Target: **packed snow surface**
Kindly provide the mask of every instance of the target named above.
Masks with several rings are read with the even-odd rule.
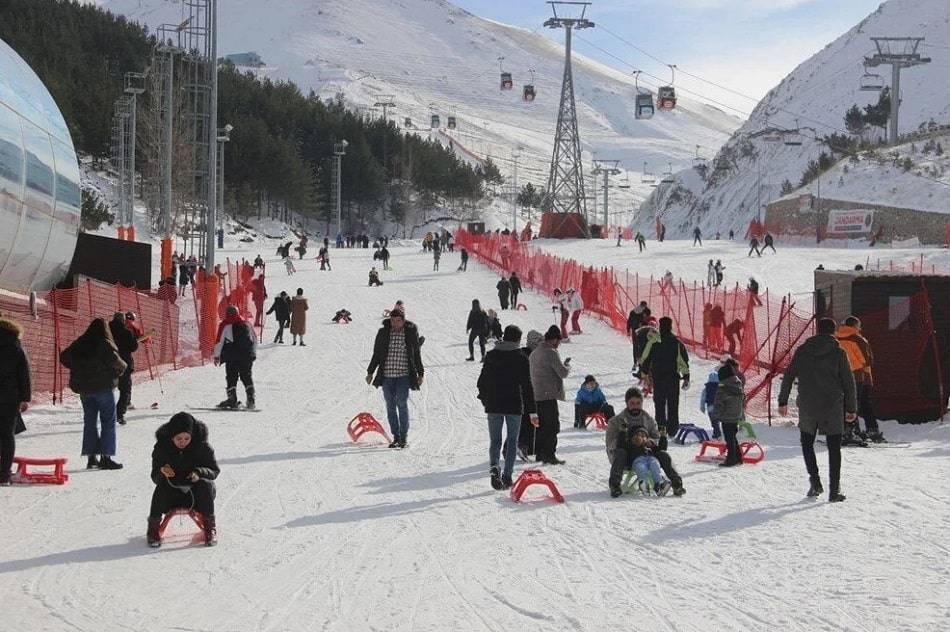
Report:
[[[559,454],[567,464],[543,467],[567,499],[557,506],[533,491],[522,505],[488,486],[487,423],[474,391],[480,365],[466,362],[464,322],[472,297],[493,306],[495,277],[473,262],[467,273],[457,273],[458,254],[444,256],[440,273],[416,248],[398,247],[382,288],[366,288],[371,250],[333,251],[333,272],[319,272],[313,258],[297,263],[299,274],[289,279],[273,256],[268,261],[270,295],[302,286],[310,300],[307,348],[271,344],[274,322],[269,322],[254,370],[261,413],[201,412],[221,466],[216,503],[220,543],[213,550],[176,541],[152,551],[143,538],[150,495],[149,460],[156,427],[180,409],[213,405],[224,397],[224,369],[208,366],[167,374],[163,381],[136,386],[128,425],[119,429],[119,472],[85,471],[79,453],[82,426],[79,402],[37,407],[25,415],[29,431],[18,440],[19,455],[68,456],[71,480],[63,487],[19,486],[0,489],[0,528],[5,534],[0,567],[4,630],[187,630],[191,631],[414,630],[910,630],[941,629],[950,614],[947,559],[950,433],[944,425],[882,426],[890,440],[913,442],[909,448],[852,449],[844,453],[843,505],[804,499],[807,483],[794,427],[758,428],[768,456],[761,465],[729,469],[694,463],[695,445],[670,447],[688,490],[684,498],[608,498],[603,432],[571,430],[571,404],[563,403]],[[366,439],[360,446],[349,443],[344,426],[359,411],[370,411],[386,424],[381,393],[362,382],[381,313],[400,298],[425,337],[426,384],[411,395],[409,449],[395,452]],[[576,369],[566,382],[570,398],[585,373],[597,375],[615,406],[630,383],[629,342],[602,324],[584,319],[585,333],[561,348]],[[547,299],[529,292],[524,298],[528,312],[502,312],[503,323],[542,330],[551,322]],[[693,361],[694,387],[682,396],[683,419],[705,424],[698,412],[698,392],[711,365]],[[277,241],[248,245],[229,242],[223,256],[273,254]],[[351,325],[332,325],[329,318],[343,306],[356,316]],[[180,535],[194,527],[175,520],[169,530]]]

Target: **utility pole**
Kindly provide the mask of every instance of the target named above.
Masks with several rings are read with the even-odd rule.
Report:
[[[382,117],[384,122],[388,122],[388,112],[389,108],[396,109],[396,104],[394,101],[394,95],[376,95],[376,101],[373,106],[382,108]]]
[[[519,192],[518,187],[518,161],[520,157],[520,152],[523,148],[519,145],[512,154],[513,167],[512,176],[512,230],[515,234],[517,231],[517,219],[518,197]]]
[[[595,175],[603,175],[603,198],[604,226],[605,230],[609,223],[609,212],[608,208],[609,192],[609,177],[619,175],[623,172],[619,168],[620,160],[594,160],[595,167],[591,173]]]
[[[334,185],[335,183],[335,204],[337,215],[337,221],[338,229],[337,238],[342,234],[342,206],[341,202],[342,196],[342,158],[345,154],[345,151],[348,144],[347,140],[343,140],[334,144],[335,176]]]
[[[583,230],[586,237],[590,236],[587,220],[587,212],[573,81],[571,56],[572,34],[574,29],[594,28],[595,24],[584,16],[591,2],[574,2],[548,1],[554,15],[543,23],[546,28],[565,28],[565,60],[561,94],[551,163],[547,189],[547,197],[542,207],[543,211],[561,214],[565,222],[569,214],[580,214],[584,221]],[[580,7],[580,16],[575,19],[558,16],[558,7],[574,7]],[[553,227],[552,234],[558,234],[561,226]]]
[[[135,183],[136,145],[137,130],[136,126],[137,110],[137,95],[144,93],[144,86],[145,74],[141,73],[127,72],[124,79],[124,91],[129,97],[129,114],[128,118],[129,132],[128,158],[129,164],[129,181],[128,186],[127,213],[125,224],[127,228],[126,238],[131,241],[135,241],[134,214]]]
[[[865,66],[870,67],[876,67],[884,65],[890,65],[892,70],[891,93],[891,106],[888,144],[895,145],[899,143],[899,111],[901,102],[900,79],[901,70],[920,65],[931,63],[931,58],[923,57],[916,51],[925,38],[919,37],[871,37],[878,51],[874,54],[865,58]]]

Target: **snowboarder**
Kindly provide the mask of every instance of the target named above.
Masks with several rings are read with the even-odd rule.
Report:
[[[0,486],[7,486],[11,484],[11,470],[15,453],[15,435],[18,431],[17,426],[23,423],[21,414],[27,411],[32,397],[29,360],[20,342],[22,328],[12,320],[0,317]]]
[[[646,245],[646,239],[644,235],[639,231],[638,231],[635,237],[639,249],[638,252],[644,252]]]
[[[869,440],[876,443],[886,442],[879,429],[872,402],[874,356],[868,340],[861,335],[861,322],[856,316],[848,316],[842,325],[838,327],[835,335],[841,348],[846,352],[856,385],[856,396],[859,414],[865,423],[865,432],[861,432],[858,421],[847,425],[843,444],[862,442]]]
[[[457,271],[467,271],[467,265],[469,257],[468,251],[463,247],[460,252],[460,265]]]
[[[715,413],[715,398],[719,385],[718,370],[713,370],[709,374],[703,389],[700,392],[700,412],[707,414],[713,430],[712,439],[718,439],[722,436],[720,424]]]
[[[597,413],[603,413],[606,421],[615,416],[615,412],[608,402],[596,379],[593,375],[587,375],[575,396],[575,410],[574,429],[586,429],[586,420],[588,416]]]
[[[292,336],[292,346],[297,345],[297,341],[298,335],[300,340],[300,346],[306,346],[304,339],[306,332],[306,313],[308,309],[308,300],[304,297],[302,288],[297,288],[295,296],[291,299],[290,306],[291,313],[290,322],[290,332]]]
[[[530,355],[529,360],[532,386],[536,407],[536,414],[530,422],[536,427],[536,458],[538,462],[555,465],[565,463],[556,456],[557,438],[560,428],[558,408],[558,400],[565,400],[563,381],[570,373],[570,357],[562,363],[558,350],[561,340],[561,333],[557,325],[552,325],[544,335],[544,339]]]
[[[641,369],[649,375],[653,391],[656,420],[662,432],[675,435],[679,427],[679,418],[678,411],[681,383],[683,390],[688,390],[690,382],[688,354],[683,343],[672,333],[672,318],[664,316],[659,321],[659,340],[648,341],[641,360]]]
[[[694,241],[693,242],[693,246],[697,245],[702,246],[701,231],[700,227],[697,226],[693,232]]]
[[[387,410],[388,419],[393,438],[388,447],[399,449],[407,447],[407,438],[409,427],[409,419],[407,401],[410,390],[420,390],[424,380],[424,368],[421,357],[418,330],[415,324],[406,320],[404,312],[398,309],[393,309],[378,331],[374,342],[373,355],[367,370],[365,381],[378,388],[382,387]]]
[[[518,347],[523,333],[517,326],[510,325],[503,331],[503,337],[485,357],[483,366],[477,382],[478,396],[484,406],[489,428],[490,485],[496,490],[507,489],[512,486],[512,474],[517,452],[522,413],[532,412],[530,364]],[[506,429],[504,471],[499,470],[499,460],[502,443],[502,427]]]
[[[377,269],[373,266],[369,272],[369,277],[368,286],[381,286],[384,284],[380,279],[379,274]]]
[[[835,337],[836,323],[832,318],[819,318],[816,326],[817,334],[807,340],[796,350],[783,378],[778,398],[779,414],[786,417],[788,413],[788,401],[793,383],[798,379],[798,395],[797,400],[802,451],[810,482],[807,497],[816,497],[823,493],[814,447],[817,433],[825,434],[829,458],[829,475],[830,481],[829,502],[840,502],[846,499],[840,491],[841,441],[845,422],[852,423],[857,419],[857,404],[854,378],[845,350],[841,349]]]
[[[283,334],[285,327],[288,327],[290,322],[290,298],[285,291],[281,291],[279,295],[274,300],[273,304],[265,314],[269,315],[274,312],[278,326],[278,330],[274,339],[275,344],[283,344]]]
[[[205,546],[213,546],[217,544],[214,503],[216,492],[214,481],[220,472],[213,449],[208,442],[208,430],[206,425],[186,412],[179,412],[156,431],[156,441],[152,453],[151,478],[155,486],[152,496],[148,520],[147,541],[150,547],[156,548],[161,546],[160,526],[164,514],[179,508],[192,509],[200,514],[203,527]]]
[[[518,297],[522,290],[522,286],[519,278],[516,273],[512,271],[509,278],[509,284],[511,289],[510,304],[512,308],[517,310],[518,306]]]
[[[125,416],[131,400],[132,384],[132,374],[134,370],[134,364],[133,353],[138,349],[139,345],[137,337],[126,325],[126,315],[122,312],[115,312],[112,320],[109,324],[110,332],[119,354],[127,368],[118,379],[119,398],[116,405],[116,420],[119,425],[126,425]]]
[[[103,318],[94,318],[83,334],[60,353],[60,363],[70,370],[69,388],[80,395],[84,416],[82,455],[87,457],[87,469],[117,470],[123,467],[121,463],[115,462],[112,458],[116,453],[116,404],[113,390],[117,386],[118,378],[126,371],[126,365],[119,355],[108,326]],[[97,421],[101,426],[101,435],[97,426]]]
[[[682,479],[674,467],[670,456],[666,451],[666,436],[651,416],[642,409],[643,394],[637,387],[630,387],[625,394],[625,406],[622,412],[609,420],[605,438],[606,449],[611,466],[609,480],[610,495],[615,498],[622,495],[621,483],[624,471],[632,467],[633,457],[629,449],[632,443],[632,436],[639,427],[646,431],[651,455],[657,459],[664,474],[669,478],[674,496],[682,496],[686,491],[682,483]]]
[[[584,303],[580,294],[574,288],[570,288],[567,293],[568,299],[568,304],[572,312],[571,319],[571,334],[581,334],[582,332],[579,323],[580,316],[584,309]]]
[[[508,309],[511,289],[510,283],[506,278],[502,276],[500,281],[496,285],[499,300],[502,310]]]
[[[439,267],[440,259],[442,250],[441,246],[433,249],[433,271],[438,271]]]
[[[759,247],[759,241],[757,237],[753,235],[750,241],[750,249],[747,257],[751,257],[753,252],[759,257],[761,257],[761,251]]]
[[[482,361],[484,361],[485,353],[485,346],[487,331],[487,316],[480,306],[479,299],[473,299],[470,314],[469,312],[466,328],[469,336],[468,339],[469,356],[466,361],[474,361],[474,343],[477,338],[480,348]]]
[[[772,248],[773,254],[777,254],[774,245],[774,237],[770,233],[766,232],[764,239],[764,245],[760,251],[764,252],[766,248]]]
[[[714,415],[720,424],[727,448],[727,455],[720,467],[730,467],[743,464],[737,437],[739,422],[744,420],[745,398],[742,381],[738,375],[732,362],[727,361],[723,363],[717,371],[718,383],[712,408]]]
[[[245,388],[246,396],[246,409],[256,409],[255,391],[252,373],[253,364],[256,359],[257,340],[252,327],[244,320],[236,306],[230,305],[226,308],[225,317],[219,325],[213,356],[215,365],[224,364],[226,372],[226,399],[219,403],[218,408],[237,409],[240,405],[236,395],[236,386],[239,378]]]

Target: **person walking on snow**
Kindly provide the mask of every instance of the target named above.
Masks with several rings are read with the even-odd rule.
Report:
[[[571,321],[571,334],[582,334],[579,323],[579,318],[584,308],[584,303],[580,294],[574,288],[570,288],[567,294],[570,308],[572,312]]]
[[[747,257],[751,257],[753,252],[759,257],[761,257],[761,252],[759,246],[759,242],[757,237],[753,235],[750,241],[750,249]]]
[[[647,310],[647,301],[641,301],[640,304],[630,311],[626,325],[626,333],[630,336],[634,359],[634,363],[632,368],[632,372],[636,372],[638,367],[638,355],[636,349],[636,332],[641,327],[644,322],[643,315],[645,310]]]
[[[20,342],[22,328],[12,320],[0,317],[0,486],[7,486],[11,484],[11,471],[15,454],[15,435],[18,431],[17,426],[22,423],[21,414],[28,410],[32,396],[29,360]]]
[[[714,287],[716,279],[716,270],[715,265],[712,259],[708,260],[707,273],[707,287]]]
[[[290,300],[290,332],[292,336],[292,346],[297,345],[299,336],[300,346],[306,346],[304,339],[306,332],[306,313],[308,309],[308,300],[304,297],[302,288],[297,288],[296,295]]]
[[[693,246],[697,245],[702,246],[701,231],[700,227],[697,226],[693,232],[694,241],[693,242]]]
[[[655,408],[655,415],[661,434],[675,435],[679,427],[679,417],[678,412],[681,381],[683,390],[689,390],[689,359],[684,344],[672,333],[672,319],[665,316],[659,320],[659,340],[648,341],[641,360],[642,371],[648,375],[652,386]]]
[[[510,301],[511,308],[517,310],[518,306],[518,299],[519,295],[522,291],[522,288],[520,280],[516,273],[512,271],[509,278],[510,292],[511,292]]]
[[[759,297],[759,283],[754,279],[756,278],[750,276],[748,284],[746,289],[749,293],[749,297],[752,302],[755,306],[761,306],[762,304],[761,300]]]
[[[700,412],[707,414],[713,430],[712,439],[720,439],[722,435],[720,423],[715,413],[715,398],[719,385],[718,370],[713,370],[709,375],[702,391],[700,391]]]
[[[719,382],[712,409],[721,426],[727,448],[727,455],[720,467],[731,467],[743,464],[737,437],[739,422],[745,419],[745,397],[742,380],[736,372],[734,365],[731,361],[727,361],[718,369],[717,374]]]
[[[230,304],[226,309],[225,317],[219,325],[213,356],[215,366],[224,363],[226,372],[226,390],[227,398],[219,404],[217,408],[236,409],[241,405],[236,396],[236,386],[239,378],[246,389],[246,408],[254,409],[256,405],[252,372],[253,364],[256,359],[257,340],[253,328],[244,320],[236,306]]]
[[[465,248],[462,248],[460,252],[460,263],[459,267],[456,271],[467,271],[467,265],[469,257],[468,252]]]
[[[798,380],[798,395],[797,399],[801,447],[810,483],[807,497],[816,497],[824,492],[820,477],[814,447],[816,434],[825,434],[828,453],[830,486],[828,502],[840,502],[846,499],[840,492],[841,442],[845,423],[853,423],[857,417],[857,403],[855,382],[846,352],[839,345],[835,337],[836,322],[829,318],[819,318],[816,326],[817,334],[808,339],[796,350],[783,378],[778,398],[779,414],[786,417],[788,413],[788,401],[793,383]]]
[[[213,546],[217,544],[214,502],[216,494],[214,481],[220,472],[213,449],[208,442],[208,430],[206,425],[186,412],[179,412],[156,431],[156,441],[152,453],[151,478],[155,486],[152,496],[148,520],[147,537],[148,545],[153,548],[160,547],[162,542],[159,531],[163,516],[169,512],[181,508],[193,510],[201,515],[205,546]]]
[[[406,320],[403,310],[393,309],[378,331],[374,342],[373,355],[367,369],[366,382],[378,388],[382,387],[387,410],[388,419],[393,438],[388,447],[401,449],[407,447],[407,438],[409,427],[409,418],[407,401],[410,390],[420,390],[424,380],[424,369],[421,357],[418,330],[415,324]]]
[[[646,247],[646,238],[642,233],[638,231],[635,237],[637,243],[639,248],[638,252],[643,252]]]
[[[510,283],[503,275],[500,280],[496,285],[499,300],[502,310],[508,309],[511,289]]]
[[[570,357],[562,363],[558,350],[561,340],[561,334],[557,326],[552,325],[544,335],[544,339],[530,355],[529,360],[533,394],[535,399],[536,414],[530,422],[536,427],[536,461],[548,464],[557,465],[565,463],[556,456],[557,438],[560,428],[558,406],[557,401],[565,399],[563,380],[570,374]]]
[[[721,285],[724,277],[723,272],[725,268],[722,264],[721,260],[717,259],[714,266],[715,274],[715,286],[718,287]]]
[[[494,490],[507,489],[512,486],[512,475],[517,452],[522,413],[534,413],[529,362],[519,349],[522,333],[518,327],[510,325],[504,330],[503,337],[485,357],[483,366],[477,382],[478,394],[487,415],[489,438],[490,484]],[[499,459],[502,446],[502,432],[503,426],[506,430],[504,466],[503,472],[499,468]]]
[[[487,331],[487,316],[481,307],[478,299],[473,299],[471,309],[467,319],[466,330],[468,334],[468,346],[470,354],[466,361],[474,361],[474,343],[476,339],[478,340],[481,354],[481,360],[484,361],[485,353],[485,346]]]
[[[846,426],[843,445],[870,440],[875,443],[882,443],[886,441],[879,429],[872,402],[874,356],[869,342],[861,334],[861,322],[856,316],[848,316],[843,323],[836,331],[835,335],[841,348],[846,352],[849,364],[853,374],[856,386],[856,395],[859,415],[865,421],[865,432],[861,432],[858,420]]]
[[[441,247],[433,249],[433,271],[439,271],[439,265],[440,261],[441,253],[442,252]]]
[[[132,374],[134,370],[134,364],[133,353],[138,349],[139,345],[137,337],[126,325],[126,315],[122,312],[115,312],[112,320],[109,324],[109,329],[119,354],[126,366],[125,370],[118,380],[119,398],[116,405],[116,422],[121,425],[126,425],[125,415],[131,402],[132,383]]]
[[[281,291],[274,301],[272,305],[266,313],[268,315],[274,313],[278,326],[278,330],[274,339],[275,344],[283,344],[283,334],[285,327],[288,327],[290,322],[290,315],[291,307],[290,298],[285,291]]]

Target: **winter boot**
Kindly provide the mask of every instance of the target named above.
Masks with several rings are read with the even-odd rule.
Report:
[[[510,474],[503,474],[501,478],[502,488],[506,490],[511,488],[513,486],[513,482],[512,478]]]
[[[490,469],[490,483],[493,489],[498,490],[502,490],[502,482],[500,476],[500,469],[496,466],[492,466]]]
[[[674,497],[678,497],[683,496],[686,492],[685,487],[683,487],[681,483],[679,486],[673,487],[673,493]]]
[[[217,408],[226,409],[236,409],[239,407],[239,403],[236,397],[236,387],[228,387],[227,390],[227,399],[218,404]]]
[[[673,485],[668,481],[664,481],[657,484],[654,488],[656,495],[661,497],[667,495],[670,491]]]
[[[812,498],[816,497],[825,492],[824,491],[822,484],[820,480],[816,478],[811,479],[809,489],[807,493],[807,497]]]
[[[161,546],[162,542],[159,530],[160,529],[161,517],[149,517],[146,537],[148,545],[153,548],[157,548]]]
[[[470,356],[465,360],[470,362],[474,361],[474,357],[472,356]]]
[[[845,501],[846,496],[840,493],[836,493],[829,496],[828,502],[832,503],[836,503]]]
[[[399,448],[399,442],[398,438],[394,438],[392,442],[389,443],[388,448],[393,449]]]
[[[0,486],[6,487],[12,485],[12,476],[11,472],[4,472],[0,474]]]
[[[253,385],[251,385],[246,387],[246,408],[251,409],[256,409],[255,393],[255,389]]]
[[[113,460],[110,456],[106,455],[101,455],[99,462],[99,468],[102,470],[118,470],[123,468],[123,464],[117,462]]]
[[[87,464],[86,469],[94,469],[99,468],[99,461],[95,455],[90,455],[87,460]]]
[[[216,521],[214,515],[208,515],[203,517],[205,544],[207,546],[214,546],[217,544]]]

